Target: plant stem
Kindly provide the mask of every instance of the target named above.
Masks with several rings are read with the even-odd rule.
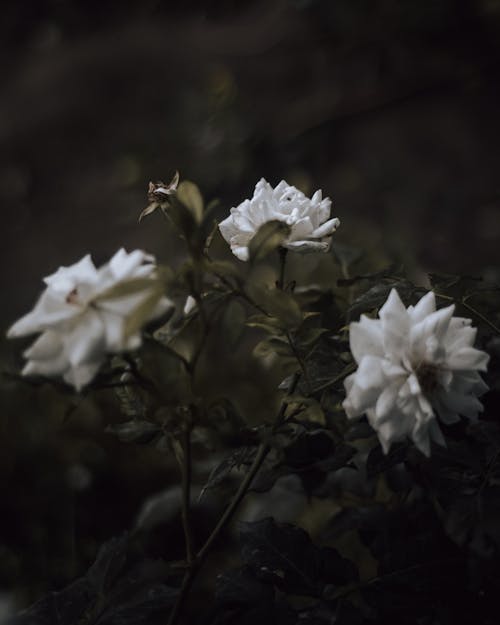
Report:
[[[189,425],[185,430],[183,434],[183,459],[181,467],[182,477],[182,521],[185,539],[186,553],[186,558],[188,565],[192,562],[194,553],[190,517],[191,483],[192,466],[191,457],[191,426]]]
[[[288,251],[285,247],[280,247],[279,250],[280,265],[279,272],[279,277],[276,283],[276,287],[281,290],[284,290],[285,276],[286,259]]]
[[[346,377],[351,373],[355,371],[357,367],[357,363],[353,363],[345,368],[341,373],[331,380],[313,389],[312,394],[325,390],[330,387],[335,385],[338,382],[342,380]]]
[[[308,374],[305,362],[296,346],[295,342],[290,332],[287,329],[286,333],[286,337],[289,345],[299,365],[305,381],[307,385],[309,390],[312,388],[310,380]]]
[[[190,563],[188,559],[188,565],[177,600],[169,618],[168,625],[175,625],[180,615],[191,587],[211,548],[224,529],[231,520],[239,505],[247,493],[256,475],[261,467],[271,448],[268,443],[263,441],[259,446],[253,461],[247,473],[240,484],[238,489],[205,543]],[[273,431],[282,423],[287,405],[285,398],[282,403],[273,427]],[[287,396],[294,393],[300,376],[297,372],[292,378],[287,392]]]

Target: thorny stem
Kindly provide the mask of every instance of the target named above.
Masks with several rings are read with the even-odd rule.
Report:
[[[188,594],[211,548],[214,543],[231,520],[239,505],[247,493],[256,475],[260,469],[271,448],[267,441],[262,441],[259,446],[253,461],[234,496],[204,544],[195,557],[188,565],[177,600],[169,618],[168,625],[173,625],[177,622],[185,603]],[[288,403],[284,398],[273,427],[273,432],[282,423]],[[287,393],[287,397],[294,393],[299,380],[299,374],[294,374],[291,381]]]

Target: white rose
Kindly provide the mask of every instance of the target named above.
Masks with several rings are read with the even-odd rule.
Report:
[[[8,331],[8,338],[18,337],[40,332],[42,333],[24,354],[28,361],[23,370],[23,375],[63,376],[64,380],[79,390],[92,380],[105,358],[106,353],[114,353],[137,348],[141,343],[141,335],[139,330],[127,328],[127,322],[141,306],[146,306],[149,313],[146,322],[164,314],[173,304],[162,295],[158,287],[154,258],[139,250],[128,253],[121,248],[106,265],[97,270],[89,254],[70,267],[61,267],[53,274],[43,279],[47,286],[32,311],[16,322]]]
[[[345,380],[346,396],[343,406],[350,419],[366,414],[369,422],[376,431],[385,454],[392,443],[410,437],[424,454],[430,455],[430,440],[445,444],[436,416],[446,425],[459,421],[459,415],[473,419],[484,409],[477,397],[489,389],[477,371],[486,371],[489,355],[473,347],[476,332],[469,319],[453,317],[454,305],[436,311],[434,292],[427,293],[416,305],[405,308],[394,288],[379,313],[379,320],[362,316],[359,322],[350,324],[350,348],[359,369]]]
[[[282,245],[286,248],[300,252],[319,251],[328,251],[331,244],[331,237],[340,224],[339,218],[331,218],[331,201],[328,197],[323,199],[321,190],[316,191],[310,199],[293,186],[288,185],[285,181],[281,181],[274,189],[263,177],[256,185],[253,197],[242,202],[239,206],[231,209],[231,214],[219,224],[220,231],[225,240],[230,244],[232,252],[241,260],[246,261],[249,257],[248,246],[250,241],[263,224],[273,220],[282,221],[291,227],[291,233]]]

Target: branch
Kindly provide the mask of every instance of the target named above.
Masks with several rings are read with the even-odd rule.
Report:
[[[259,446],[253,461],[248,471],[234,496],[205,543],[191,563],[185,574],[178,598],[169,618],[168,625],[175,625],[182,610],[191,587],[211,548],[220,535],[232,518],[239,505],[247,493],[256,475],[261,467],[271,448],[268,443],[263,441]],[[285,398],[282,403],[273,427],[273,432],[282,422],[288,405]],[[287,393],[287,397],[294,393],[299,379],[299,374],[295,374],[292,378]]]

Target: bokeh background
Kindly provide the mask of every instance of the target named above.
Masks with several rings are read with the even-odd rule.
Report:
[[[3,330],[31,306],[41,287],[40,277],[91,252],[100,263],[120,247],[148,249],[167,261],[179,251],[154,217],[137,224],[149,180],[169,181],[175,170],[198,183],[207,198],[221,198],[221,215],[250,194],[261,175],[274,184],[282,178],[312,191],[319,187],[334,200],[334,214],[342,220],[337,240],[379,250],[417,270],[498,276],[500,231],[500,2],[496,0],[244,0],[128,3],[92,0],[13,0],[3,3],[0,24],[0,201],[2,216],[0,325]],[[159,490],[169,470],[157,457],[144,464],[140,450],[122,446],[101,431],[97,407],[85,407],[86,420],[64,422],[65,406],[58,406],[50,389],[20,392],[17,383],[2,381],[0,477],[0,583],[19,606],[71,579],[91,561],[98,543],[127,525],[146,494]],[[4,367],[17,367],[19,347],[1,343]]]

